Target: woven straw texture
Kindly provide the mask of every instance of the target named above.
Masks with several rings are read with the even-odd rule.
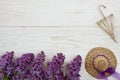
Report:
[[[86,55],[85,63],[85,67],[88,73],[92,76],[96,78],[98,78],[98,75],[101,73],[99,72],[103,72],[110,67],[115,68],[116,68],[117,64],[117,61],[115,56],[112,51],[111,51],[108,49],[100,47],[95,47],[97,48],[94,48],[89,51],[87,57]],[[108,77],[112,74],[106,72],[105,75],[107,77]],[[100,77],[99,79],[101,79]]]

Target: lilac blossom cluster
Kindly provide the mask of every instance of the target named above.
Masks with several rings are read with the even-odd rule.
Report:
[[[24,54],[20,57],[18,58],[14,58],[14,54],[13,50],[12,52],[7,52],[3,55],[0,58],[0,80],[80,80],[80,74],[79,74],[82,61],[81,56],[79,55],[74,58],[71,62],[67,64],[66,69],[66,71],[62,69],[64,68],[63,64],[64,66],[65,56],[61,53],[57,53],[57,55],[53,57],[51,61],[47,62],[47,64],[45,64],[45,53],[42,51],[36,56],[35,57],[33,53],[28,53]]]

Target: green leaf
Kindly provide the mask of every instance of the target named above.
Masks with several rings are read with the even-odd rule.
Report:
[[[9,80],[9,79],[6,74],[4,77],[4,80]]]

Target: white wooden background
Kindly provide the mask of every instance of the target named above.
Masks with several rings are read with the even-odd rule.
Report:
[[[47,56],[47,60],[50,60],[54,54],[55,55],[58,52],[63,52],[66,56],[66,62],[68,62],[74,57],[78,54],[82,56],[83,60],[82,68],[80,73],[81,75],[81,80],[97,80],[89,75],[86,71],[84,67],[84,65],[85,57],[90,49],[96,47],[105,47],[110,49],[114,52],[116,56],[118,61],[118,65],[117,69],[120,73],[120,62],[119,64],[120,58],[120,6],[120,0],[0,0],[0,55],[4,54],[7,51],[15,51],[15,56],[19,56],[27,52],[34,52],[36,55],[39,51],[43,50],[45,51]],[[98,5],[102,5],[102,4],[106,5],[108,9],[104,10],[105,15],[110,15],[108,14],[113,13],[114,15],[115,33],[118,43],[114,43],[107,34],[102,31],[96,24],[97,19],[98,20],[102,18],[101,17],[97,9]],[[114,78],[110,77],[109,76],[109,80],[114,80]]]

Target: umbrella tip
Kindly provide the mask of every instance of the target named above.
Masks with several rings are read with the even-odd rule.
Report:
[[[112,39],[113,39],[115,43],[117,43],[117,39],[116,41],[115,37],[112,37]]]

